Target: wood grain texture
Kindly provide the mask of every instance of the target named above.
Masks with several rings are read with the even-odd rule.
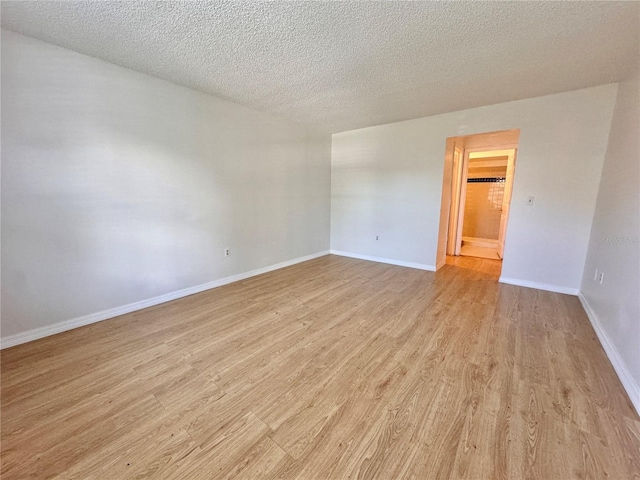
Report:
[[[2,351],[1,434],[2,480],[33,478],[115,479],[119,478],[374,479],[640,479],[640,423],[576,297],[496,283],[501,262],[457,257],[436,273],[334,256],[327,256],[134,313]]]

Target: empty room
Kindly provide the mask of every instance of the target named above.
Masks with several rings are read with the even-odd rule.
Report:
[[[640,1],[555,2],[249,1],[55,1],[1,1],[1,166],[0,477],[4,479],[415,479],[523,480],[640,479]]]

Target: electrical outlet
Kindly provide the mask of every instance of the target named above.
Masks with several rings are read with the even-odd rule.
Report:
[[[603,284],[604,276],[604,272],[600,272],[599,275],[598,280],[600,284]]]
[[[228,248],[226,248],[224,252],[224,253],[226,257],[230,256],[230,249]]]
[[[375,238],[376,241],[379,240],[379,236],[377,234]]]

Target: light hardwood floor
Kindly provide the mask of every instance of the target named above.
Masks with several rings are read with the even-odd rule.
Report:
[[[499,284],[490,264],[456,259],[435,273],[333,256],[328,256],[117,318],[2,351],[1,479],[52,478],[90,479],[147,478],[449,479],[628,479],[640,477],[640,424],[576,297]]]

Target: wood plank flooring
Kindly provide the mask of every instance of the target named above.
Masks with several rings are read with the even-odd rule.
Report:
[[[640,478],[640,424],[576,297],[496,283],[499,266],[488,260],[455,260],[435,273],[334,256],[325,257],[3,351],[1,355],[1,474],[3,480],[31,478],[90,479],[146,478],[231,479],[621,479]]]

